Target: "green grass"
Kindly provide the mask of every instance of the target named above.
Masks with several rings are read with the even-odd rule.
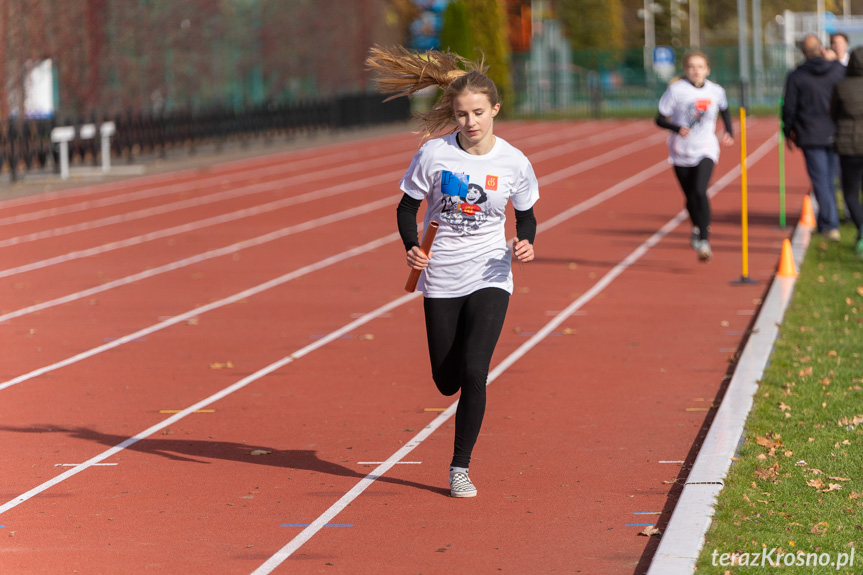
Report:
[[[727,476],[698,564],[697,573],[741,574],[752,573],[863,573],[863,474],[863,263],[854,254],[855,229],[844,225],[841,243],[831,243],[814,234],[768,368],[759,387],[738,456]],[[854,567],[796,566],[807,558],[791,557],[796,565],[789,567],[760,566],[765,550],[777,549],[768,559],[776,560],[778,553],[830,554],[831,562],[841,553],[849,553],[855,548]],[[757,566],[718,566],[722,553],[747,553],[750,565],[758,552]]]

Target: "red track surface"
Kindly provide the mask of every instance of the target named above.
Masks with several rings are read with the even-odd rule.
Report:
[[[446,421],[411,452],[325,520],[333,526],[305,530],[285,524],[312,524],[378,466],[359,462],[385,462],[450,405],[430,381],[420,300],[399,301],[407,273],[394,219],[398,180],[418,143],[410,133],[315,148],[0,203],[0,342],[4,351],[0,372],[0,541],[0,574],[252,573],[290,543],[290,554],[274,573],[639,573],[645,569],[657,541],[632,524],[665,524],[687,467],[691,462],[725,375],[774,272],[787,230],[778,230],[776,123],[750,120],[748,150],[764,157],[749,166],[749,274],[758,285],[731,286],[741,275],[740,183],[734,174],[714,200],[713,262],[700,265],[688,244],[689,221],[675,227],[622,268],[617,266],[679,213],[684,202],[666,158],[663,134],[648,122],[501,123],[497,131],[531,157],[541,185],[536,261],[515,270],[516,291],[492,367],[520,349],[525,354],[496,376],[489,389],[488,410],[471,471],[480,496],[468,501],[449,498],[446,484],[453,420]],[[794,223],[808,183],[798,154],[788,157],[788,221]],[[394,300],[400,305],[330,341],[319,339]],[[233,248],[165,269],[165,265],[280,230],[279,237]],[[529,337],[587,293],[575,311],[538,342]],[[724,148],[714,183],[739,165],[739,148]],[[559,220],[552,218],[612,187],[619,193]],[[209,411],[172,416],[159,410],[184,410],[239,382],[236,390],[196,406]],[[284,200],[241,218],[228,214]],[[269,289],[240,293],[281,276]],[[271,374],[258,371],[286,357]],[[187,226],[210,217],[210,225]],[[659,164],[649,176],[634,176]]]

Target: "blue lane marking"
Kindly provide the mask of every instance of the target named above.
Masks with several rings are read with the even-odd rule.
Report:
[[[625,526],[652,526],[655,524],[625,524]]]
[[[352,527],[354,524],[325,524],[324,527]],[[282,524],[281,527],[306,527],[310,526],[310,524]]]

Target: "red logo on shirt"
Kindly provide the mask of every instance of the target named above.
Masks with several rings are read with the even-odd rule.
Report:
[[[488,175],[486,179],[485,188],[487,190],[497,191],[498,186],[498,177],[494,175]]]
[[[712,102],[710,99],[696,99],[695,104],[696,110],[700,112],[706,112],[710,106]]]

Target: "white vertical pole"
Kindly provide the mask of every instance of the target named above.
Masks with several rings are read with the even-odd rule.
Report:
[[[690,0],[689,6],[690,24],[690,45],[692,48],[696,48],[700,47],[700,23],[699,8],[700,0]]]
[[[753,36],[752,40],[753,46],[754,76],[755,99],[759,101],[763,98],[763,68],[764,70],[762,39],[761,8],[761,0],[753,0],[752,9],[752,24]]]
[[[746,0],[737,0],[738,16],[739,27],[738,34],[739,54],[741,93],[741,106],[745,108],[748,105],[747,100],[747,90],[749,83],[749,63],[748,40],[748,29],[747,6]]]

